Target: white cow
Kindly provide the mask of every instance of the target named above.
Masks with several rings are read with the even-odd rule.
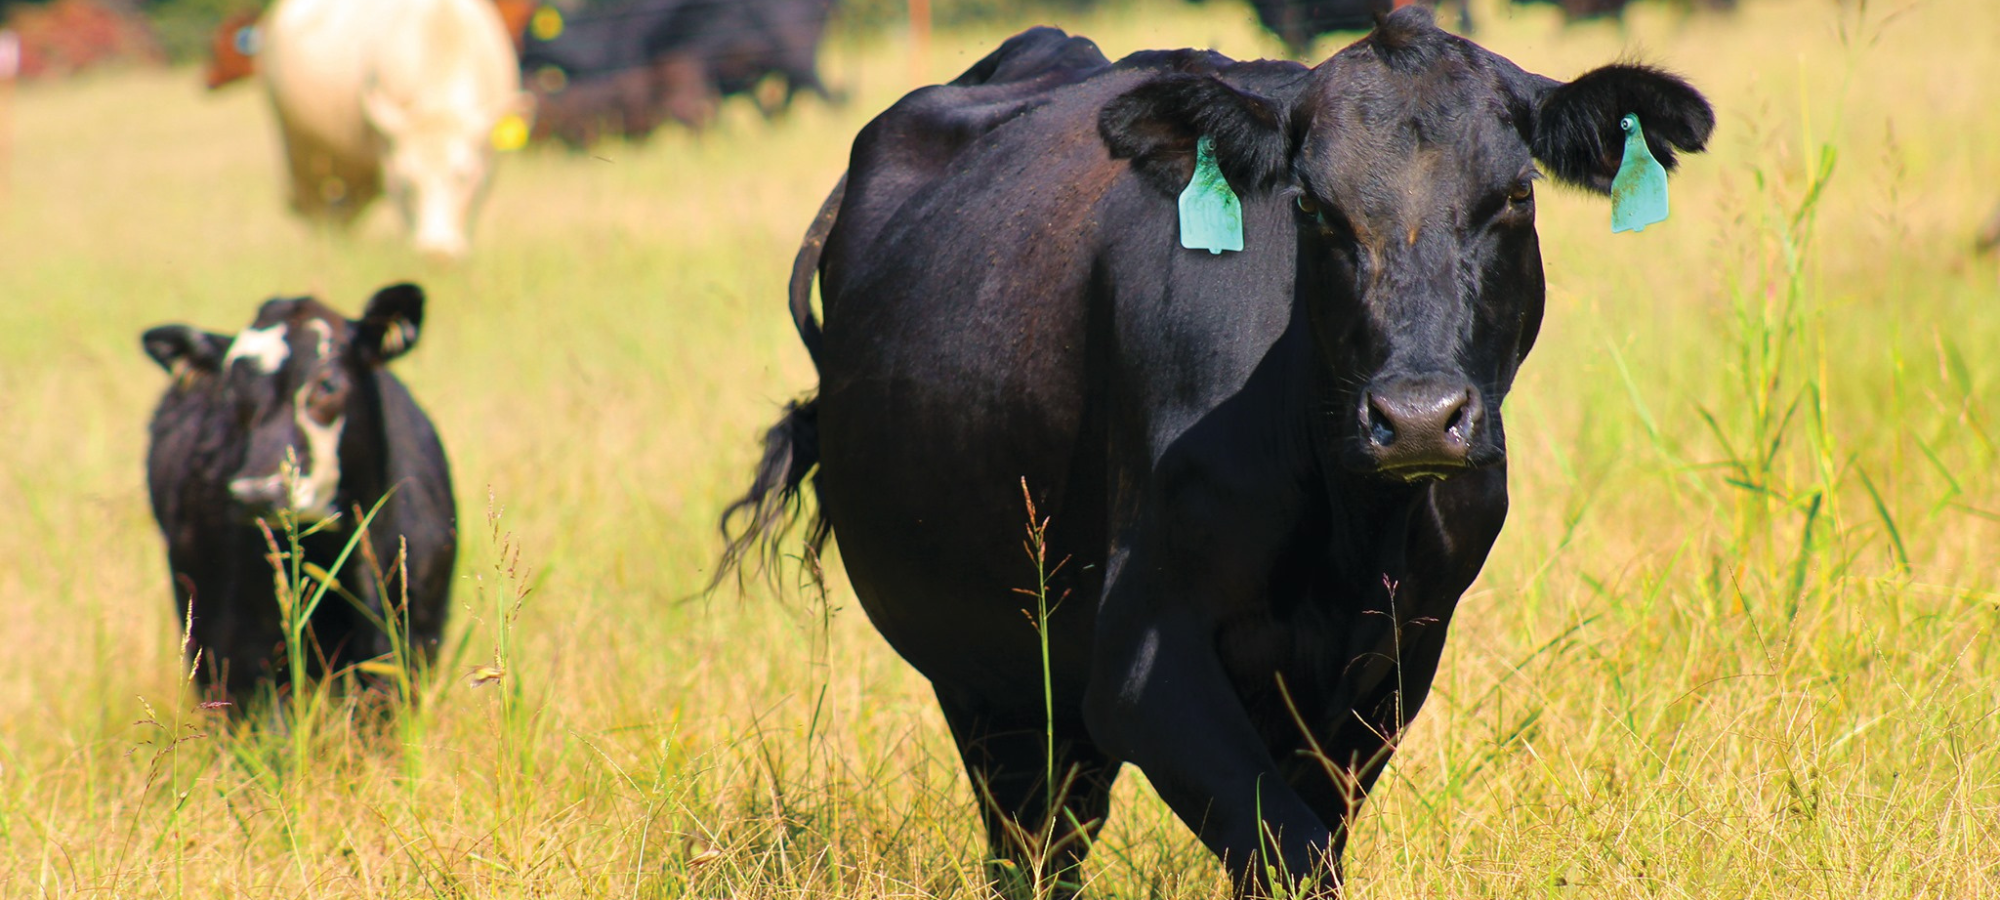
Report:
[[[490,135],[503,117],[524,109],[515,50],[499,14],[489,0],[281,0],[265,15],[259,69],[281,129],[290,172],[291,204],[302,216],[348,225],[385,186],[399,207],[421,252],[456,257],[466,252],[466,222],[485,190],[492,156]]]

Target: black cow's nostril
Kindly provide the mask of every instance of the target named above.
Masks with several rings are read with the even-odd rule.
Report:
[[[1396,432],[1391,417],[1377,404],[1371,395],[1368,407],[1368,417],[1369,437],[1374,444],[1385,447],[1395,442]]]
[[[1467,466],[1480,419],[1480,399],[1477,390],[1461,381],[1451,382],[1427,379],[1398,379],[1374,386],[1365,393],[1364,441],[1378,468],[1386,472],[1412,472],[1433,473]]]
[[[1471,407],[1469,402],[1470,398],[1468,394],[1460,399],[1458,407],[1453,409],[1445,426],[1445,432],[1448,437],[1463,441],[1469,440],[1470,423],[1468,413]]]

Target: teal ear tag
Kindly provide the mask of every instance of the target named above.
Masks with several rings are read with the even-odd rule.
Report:
[[[1612,186],[1612,232],[1643,231],[1645,227],[1666,220],[1669,214],[1667,173],[1650,152],[1637,114],[1626,114],[1619,124],[1626,136],[1623,157]]]
[[[1198,139],[1196,166],[1191,180],[1178,199],[1181,246],[1190,249],[1205,249],[1216,255],[1224,251],[1241,251],[1244,245],[1241,204],[1216,163],[1212,137],[1204,135]]]

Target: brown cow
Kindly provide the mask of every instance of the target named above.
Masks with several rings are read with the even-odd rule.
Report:
[[[257,26],[260,11],[250,10],[228,15],[210,36],[210,54],[205,73],[205,84],[208,89],[214,90],[234,82],[252,77],[256,73],[255,56],[260,38]]]

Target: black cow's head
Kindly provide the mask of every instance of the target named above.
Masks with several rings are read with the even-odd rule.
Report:
[[[203,331],[183,324],[150,328],[141,338],[148,355],[179,379],[195,375],[217,376],[230,418],[215,425],[230,428],[229,438],[240,452],[240,466],[226,476],[229,495],[246,515],[255,517],[289,509],[303,523],[323,520],[343,506],[343,469],[374,464],[353,459],[363,453],[377,426],[368,410],[374,394],[372,370],[407,352],[415,344],[423,317],[424,293],[413,284],[396,284],[377,291],[360,320],[347,320],[312,297],[275,298],[265,302],[250,326],[233,336]]]
[[[1707,100],[1680,78],[1640,65],[1606,65],[1565,84],[1525,72],[1503,58],[1436,28],[1427,10],[1411,6],[1385,18],[1374,33],[1313,68],[1284,98],[1252,95],[1210,74],[1177,72],[1154,77],[1108,104],[1098,123],[1113,156],[1128,159],[1143,178],[1174,195],[1190,180],[1197,138],[1213,137],[1218,165],[1239,194],[1288,196],[1298,212],[1298,298],[1307,305],[1331,384],[1336,385],[1341,458],[1349,469],[1409,480],[1440,477],[1505,459],[1499,405],[1539,328],[1546,293],[1535,225],[1535,181],[1544,172],[1563,182],[1606,194],[1621,161],[1623,115],[1638,114],[1653,156],[1671,170],[1677,151],[1702,150],[1715,121]]]

